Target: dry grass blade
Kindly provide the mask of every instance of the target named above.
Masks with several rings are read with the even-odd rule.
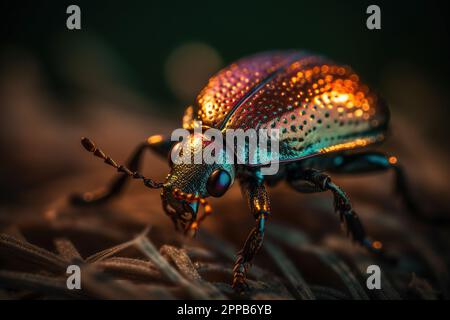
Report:
[[[217,255],[213,252],[201,247],[196,247],[188,246],[184,245],[183,248],[186,252],[186,254],[191,258],[189,259],[204,260],[213,260],[217,258]]]
[[[183,249],[178,249],[172,246],[165,245],[160,248],[161,254],[166,255],[172,260],[183,275],[188,279],[196,283],[196,285],[203,288],[212,299],[227,299],[217,288],[203,280],[200,275],[195,268],[191,260]]]
[[[5,230],[4,228],[3,233],[9,235],[14,238],[18,240],[23,242],[27,242],[26,238],[25,237],[22,233],[17,226],[13,225],[9,225]]]
[[[123,281],[116,280],[99,270],[93,265],[85,265],[82,269],[82,290],[88,293],[92,297],[97,299],[128,300],[155,299],[156,297],[150,295],[149,292],[142,289],[128,281],[122,280]]]
[[[98,262],[114,255],[124,250],[125,249],[130,247],[134,245],[134,240],[131,240],[118,245],[111,248],[109,248],[94,254],[86,258],[86,262],[92,263],[94,262]]]
[[[346,263],[335,254],[329,251],[310,245],[308,238],[304,234],[297,230],[286,227],[278,224],[269,234],[281,242],[296,250],[308,251],[314,254],[326,265],[332,270],[333,270],[347,288],[353,299],[364,300],[369,299],[369,298],[365,291]]]
[[[180,271],[183,276],[190,280],[197,281],[202,281],[201,277],[195,268],[190,258],[189,258],[184,250],[175,248],[175,247],[168,245],[163,245],[160,249],[160,253],[164,256],[169,258],[177,267]]]
[[[358,300],[368,300],[369,297],[360,283],[353,273],[344,261],[335,254],[327,250],[317,247],[309,246],[304,250],[309,250],[318,256],[322,262],[329,266],[337,275],[348,290],[352,298]]]
[[[164,258],[155,247],[147,238],[145,233],[135,239],[134,242],[137,248],[154,263],[169,280],[174,283],[184,288],[190,297],[196,299],[210,299],[210,297],[206,291],[199,287],[188,281],[175,270]]]
[[[306,282],[292,262],[292,261],[288,259],[280,247],[276,246],[275,244],[266,239],[264,247],[278,267],[284,275],[292,288],[295,296],[303,300],[313,300],[315,299],[314,295]]]
[[[65,238],[57,238],[59,239],[55,239],[54,243],[57,250],[62,258],[69,262],[74,261],[83,261],[83,259],[80,254],[71,241]]]
[[[94,265],[99,269],[101,269],[111,274],[118,276],[136,280],[147,281],[163,281],[165,280],[162,276],[161,272],[155,268],[151,262],[134,259],[130,258],[118,257],[115,257],[104,260],[95,262]]]
[[[61,272],[65,272],[67,266],[67,262],[62,258],[44,249],[31,244],[30,243],[21,241],[5,234],[0,234],[0,251],[6,252],[2,256],[7,256],[13,259],[18,259],[23,260],[33,265],[45,268],[47,271],[60,273]]]
[[[67,289],[65,278],[59,278],[34,274],[2,270],[0,273],[0,286],[4,288],[8,288],[16,290],[29,290],[33,292],[45,293],[46,294],[76,298],[82,298],[82,293],[76,290],[72,291]]]

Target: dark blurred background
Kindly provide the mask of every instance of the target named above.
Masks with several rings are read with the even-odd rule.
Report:
[[[97,135],[104,146],[124,157],[139,140],[160,131],[169,132],[178,125],[183,109],[194,100],[195,96],[211,75],[228,63],[245,55],[265,50],[297,48],[319,53],[353,67],[365,81],[380,91],[389,101],[393,115],[392,136],[401,131],[409,148],[407,154],[423,159],[424,176],[435,175],[440,180],[447,181],[449,98],[449,23],[444,1],[211,1],[200,3],[189,1],[1,1],[0,97],[1,163],[0,199],[4,203],[20,203],[28,193],[44,184],[79,169],[78,139],[81,134]],[[381,6],[382,30],[366,29],[366,9],[371,3]],[[66,25],[66,7],[76,3],[81,9],[81,30],[67,30]],[[445,164],[432,163],[426,166],[427,157]]]

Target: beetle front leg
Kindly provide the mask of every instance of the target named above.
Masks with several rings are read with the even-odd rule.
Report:
[[[357,214],[353,209],[348,197],[340,187],[333,183],[329,176],[317,170],[310,169],[302,172],[300,179],[308,182],[317,188],[317,191],[331,191],[333,195],[335,211],[339,214],[341,222],[342,222],[346,230],[347,235],[351,236],[352,239],[373,253],[380,254],[382,245],[379,241],[371,241],[367,236],[364,228]]]
[[[75,205],[94,205],[104,203],[119,195],[125,186],[130,177],[124,174],[117,177],[115,177],[108,187],[92,192],[87,192],[80,194],[75,194],[71,196],[71,202]],[[140,166],[144,151],[148,149],[153,151],[162,157],[166,157],[170,150],[172,142],[158,135],[148,137],[146,142],[142,143],[136,148],[126,165],[131,171],[138,171]]]
[[[243,181],[241,181],[241,187],[243,192],[247,199],[250,209],[256,220],[256,226],[252,229],[247,238],[242,249],[238,252],[233,271],[233,280],[232,285],[235,289],[240,290],[244,289],[247,286],[246,281],[246,275],[252,261],[262,244],[264,236],[265,224],[270,212],[270,202],[265,188],[262,179],[251,178],[247,178]]]

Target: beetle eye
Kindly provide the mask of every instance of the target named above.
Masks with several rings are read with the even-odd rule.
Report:
[[[212,196],[215,197],[219,197],[223,195],[228,189],[230,186],[231,182],[231,178],[229,174],[225,170],[221,170],[219,169],[214,171],[213,171],[211,175],[209,177],[206,185],[208,193]]]

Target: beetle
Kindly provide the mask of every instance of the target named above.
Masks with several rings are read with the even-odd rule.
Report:
[[[87,149],[123,174],[115,179],[106,191],[74,195],[73,202],[80,205],[97,204],[108,201],[120,193],[129,177],[142,180],[146,187],[162,190],[161,197],[164,211],[173,221],[177,230],[193,235],[202,221],[213,212],[206,198],[223,196],[236,179],[240,182],[241,189],[256,223],[238,254],[234,265],[232,284],[237,289],[246,288],[246,275],[252,261],[262,244],[267,220],[271,216],[270,202],[266,187],[285,179],[291,187],[300,192],[331,192],[334,198],[334,208],[351,238],[374,254],[383,253],[381,242],[369,239],[345,192],[331,178],[328,173],[361,173],[388,170],[392,169],[396,173],[397,189],[411,209],[415,207],[406,187],[404,175],[396,157],[368,150],[368,145],[376,145],[385,139],[389,121],[389,110],[385,101],[361,81],[359,77],[350,67],[338,64],[325,57],[301,51],[292,50],[261,53],[236,61],[213,76],[199,94],[194,105],[187,108],[183,118],[183,127],[193,132],[196,119],[201,121],[203,130],[214,127],[224,133],[231,129],[253,129],[275,128],[280,130],[279,172],[275,175],[265,176],[261,174],[262,164],[177,164],[170,162],[170,172],[164,182],[156,182],[138,173],[143,151],[150,149],[165,158],[178,143],[158,135],[152,136],[138,146],[126,165],[119,165],[87,138],[82,138],[82,145]],[[197,215],[199,206],[203,206],[203,214]]]

